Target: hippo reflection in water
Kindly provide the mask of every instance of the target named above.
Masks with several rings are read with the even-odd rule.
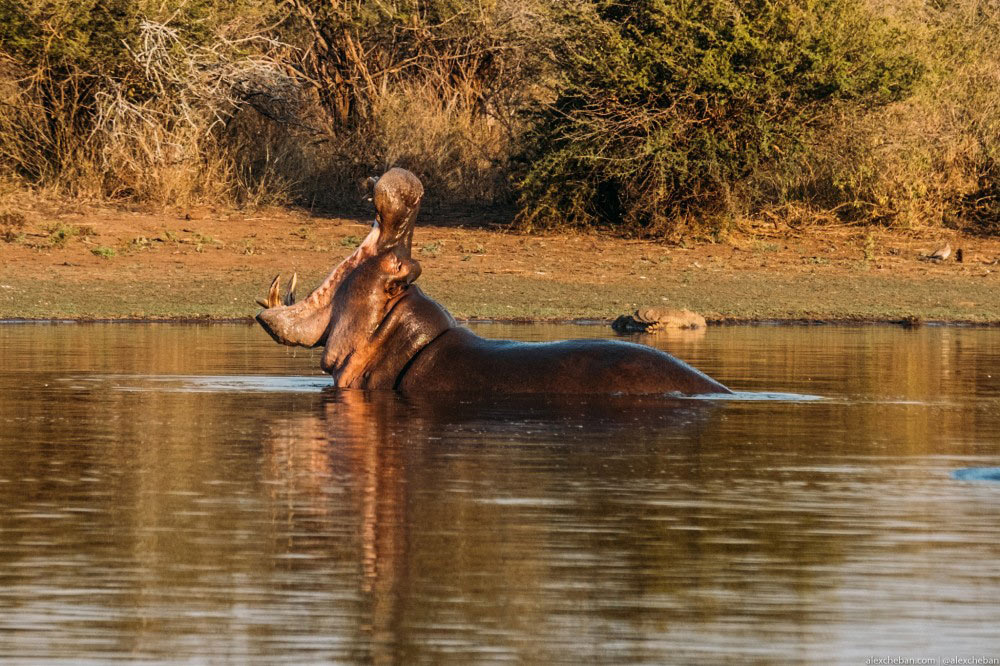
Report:
[[[419,180],[409,171],[393,167],[374,186],[375,223],[365,240],[305,299],[295,302],[294,279],[282,299],[276,277],[257,320],[278,343],[324,348],[320,366],[331,374],[337,388],[396,389],[405,393],[450,392],[508,394],[543,393],[699,394],[731,393],[726,387],[675,357],[644,345],[610,340],[579,340],[533,343],[485,339],[458,325],[449,313],[414,284],[422,268],[411,256],[412,235],[424,190]]]

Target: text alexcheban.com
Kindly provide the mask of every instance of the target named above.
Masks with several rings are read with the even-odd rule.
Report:
[[[962,656],[928,657],[880,656],[867,657],[864,663],[868,666],[897,666],[901,665],[918,666],[1000,666],[1000,657],[984,656]]]

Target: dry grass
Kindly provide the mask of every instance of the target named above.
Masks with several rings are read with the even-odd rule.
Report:
[[[862,116],[842,116],[817,140],[804,170],[808,178],[799,186],[809,194],[806,200],[820,215],[828,211],[844,222],[914,229],[944,225],[996,232],[1000,227],[995,222],[1000,205],[997,195],[997,160],[1000,155],[1000,5],[964,0],[934,8],[926,3],[902,0],[880,7],[910,32],[913,51],[927,69],[921,84],[910,98]]]
[[[428,85],[404,85],[380,98],[374,110],[377,143],[381,149],[381,160],[384,166],[405,165],[425,175],[425,187],[441,201],[459,204],[490,204],[505,200],[510,194],[506,171],[509,159],[510,139],[506,129],[492,116],[474,112],[458,95],[444,100]]]
[[[284,157],[262,130],[263,126],[255,117],[241,122],[246,115],[254,116],[253,106],[296,104],[297,83],[285,73],[280,60],[285,46],[258,33],[229,35],[221,31],[209,45],[186,43],[176,29],[146,20],[140,26],[140,46],[131,54],[144,73],[147,93],[142,100],[134,100],[130,89],[113,81],[96,96],[97,112],[93,135],[95,146],[94,162],[102,176],[100,190],[112,199],[136,199],[157,204],[186,204],[194,201],[271,202],[288,196],[289,179],[275,175],[274,164]],[[262,163],[249,158],[253,146],[266,155]]]
[[[21,182],[85,200],[140,202],[158,206],[211,202],[234,204],[257,204],[288,200],[295,176],[287,164],[291,147],[262,120],[262,112],[297,112],[298,86],[280,62],[286,46],[240,25],[223,26],[208,44],[196,44],[167,24],[145,21],[140,24],[138,46],[129,50],[134,70],[131,76],[96,75],[92,73],[52,71],[41,65],[32,71],[7,59],[0,62],[0,160]]]
[[[510,201],[512,195],[508,169],[516,141],[509,126],[482,112],[461,95],[443,98],[434,82],[425,79],[388,84],[372,101],[371,121],[340,131],[320,131],[298,126],[283,125],[244,116],[240,122],[257,124],[252,130],[245,126],[233,127],[245,150],[238,154],[246,170],[270,174],[292,202],[307,208],[345,212],[367,211],[365,179],[379,175],[395,165],[410,169],[420,177],[426,189],[425,210],[490,207]],[[327,112],[313,99],[302,111],[304,117],[323,118]]]

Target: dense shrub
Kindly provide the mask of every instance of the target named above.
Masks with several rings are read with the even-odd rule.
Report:
[[[683,233],[692,220],[711,230],[748,216],[912,226],[945,223],[1000,234],[1000,3],[977,0],[690,0],[395,0],[335,2],[324,0],[0,0],[0,191],[47,187],[65,195],[165,205],[199,200],[232,203],[282,201],[340,209],[361,204],[357,181],[397,164],[412,169],[425,181],[429,203],[490,206],[518,201],[523,227],[594,223],[652,235]]]
[[[907,53],[905,36],[887,20],[872,13],[858,0],[753,0],[738,3],[722,0],[677,3],[666,0],[594,0],[591,11],[571,18],[577,31],[560,52],[566,79],[557,100],[540,112],[526,152],[521,181],[522,222],[527,226],[563,223],[615,223],[662,234],[681,219],[729,217],[789,196],[816,134],[840,114],[859,114],[905,97],[921,75],[921,65]]]
[[[0,0],[0,165],[4,175],[38,187],[50,187],[67,194],[117,200],[183,203],[192,199],[236,200],[262,191],[257,177],[243,168],[242,146],[227,130],[243,109],[264,105],[278,93],[285,94],[291,87],[277,59],[276,44],[258,33],[267,15],[260,3],[222,0]]]
[[[322,177],[341,181],[335,192],[353,191],[349,183],[393,165],[409,167],[424,180],[430,202],[492,204],[510,199],[508,172],[510,153],[523,131],[523,112],[544,95],[546,72],[553,67],[550,52],[564,30],[555,21],[557,4],[549,0],[387,0],[376,3],[332,3],[321,0],[290,0],[291,14],[281,38],[300,47],[293,63],[304,79],[311,82],[324,117],[329,161]]]
[[[896,0],[892,16],[911,31],[910,52],[924,64],[927,73],[908,99],[872,113],[845,115],[829,131],[823,144],[812,152],[812,167],[819,182],[826,182],[829,206],[836,206],[840,216],[858,223],[881,223],[909,228],[942,223],[990,233],[1000,233],[1000,24],[1000,4],[970,0],[929,3],[913,0]]]
[[[125,41],[136,21],[128,0],[72,2],[24,2],[20,0],[0,0],[0,53],[0,83],[3,95],[0,108],[0,155],[8,165],[35,183],[63,171],[79,158],[80,137],[90,133],[89,120],[94,116],[94,97],[104,74],[122,72],[127,56]]]

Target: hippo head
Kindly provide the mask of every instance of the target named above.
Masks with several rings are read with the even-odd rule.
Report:
[[[367,236],[354,253],[342,261],[317,288],[304,299],[297,302],[294,295],[295,275],[290,282],[283,298],[279,292],[279,277],[272,282],[267,298],[258,302],[266,308],[255,317],[261,326],[278,342],[289,345],[315,347],[325,344],[331,323],[332,305],[335,294],[346,278],[364,262],[390,251],[401,259],[410,260],[413,229],[423,195],[423,187],[415,175],[404,169],[392,168],[375,183],[373,197],[376,210],[376,220]]]
[[[311,347],[325,346],[321,366],[334,377],[335,386],[343,387],[391,388],[411,359],[421,348],[455,323],[449,314],[412,284],[421,273],[420,264],[411,257],[413,229],[423,192],[419,179],[405,169],[393,168],[377,181],[374,188],[376,219],[371,231],[355,252],[341,262],[309,296],[296,303],[294,295],[294,276],[284,297],[279,293],[278,278],[272,283],[264,309],[257,316],[257,321],[279,343]]]

